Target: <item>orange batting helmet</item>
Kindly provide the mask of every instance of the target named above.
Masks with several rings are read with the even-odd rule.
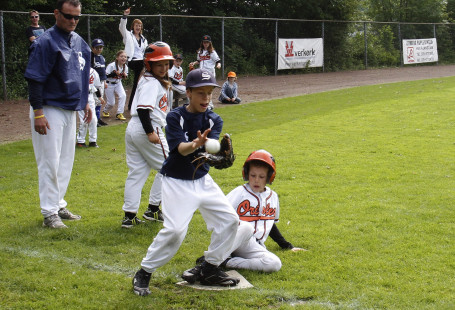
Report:
[[[175,60],[172,52],[169,45],[168,44],[164,42],[159,41],[151,44],[145,49],[144,56],[144,62],[146,70],[150,72],[151,70],[151,66],[150,62],[154,62],[164,60]]]
[[[227,76],[229,78],[230,77],[234,77],[235,78],[236,77],[236,73],[232,71],[230,71]]]
[[[248,181],[249,167],[251,161],[259,161],[264,163],[268,165],[269,166],[269,170],[267,183],[270,184],[273,182],[276,174],[276,164],[274,159],[272,155],[268,152],[264,150],[259,150],[251,153],[246,160],[243,166],[242,173],[244,181]]]

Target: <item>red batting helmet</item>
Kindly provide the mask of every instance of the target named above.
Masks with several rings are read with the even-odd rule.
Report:
[[[169,45],[167,43],[158,41],[151,44],[145,49],[144,56],[144,62],[146,69],[146,71],[151,71],[151,66],[150,62],[154,62],[164,60],[174,60],[173,54],[171,50]]]
[[[248,181],[249,167],[251,161],[259,161],[264,163],[268,165],[269,166],[269,170],[267,183],[270,184],[273,182],[276,174],[276,164],[274,159],[272,155],[268,152],[264,150],[259,150],[251,153],[246,160],[243,166],[242,173],[244,181]]]

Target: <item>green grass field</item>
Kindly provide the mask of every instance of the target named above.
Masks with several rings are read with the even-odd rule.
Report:
[[[233,167],[220,171],[213,169],[211,174],[226,194],[241,183],[241,167],[248,154],[261,147],[270,151],[277,161],[277,176],[272,187],[280,195],[281,219],[278,225],[284,236],[296,246],[304,247],[310,251],[297,253],[282,250],[270,239],[267,244],[283,261],[283,269],[273,275],[250,271],[239,271],[255,288],[220,292],[200,291],[176,285],[183,270],[191,267],[209,243],[209,236],[199,212],[195,214],[185,241],[176,256],[152,276],[152,295],[144,298],[133,295],[131,278],[162,224],[149,224],[129,230],[121,229],[123,192],[127,169],[125,161],[124,134],[126,125],[102,127],[98,131],[100,149],[77,150],[73,173],[66,199],[71,210],[84,217],[81,221],[68,223],[69,230],[43,229],[38,197],[37,172],[31,140],[0,145],[1,172],[0,177],[0,309],[347,309],[455,309],[455,211],[454,207],[455,173],[454,153],[455,149],[455,77],[362,87],[216,109],[225,121],[224,131],[232,134],[237,159]],[[144,188],[140,215],[145,211],[151,179]]]

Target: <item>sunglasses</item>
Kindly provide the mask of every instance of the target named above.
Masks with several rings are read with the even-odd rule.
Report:
[[[33,19],[38,18],[40,17],[37,15],[35,16],[30,16],[30,18],[35,18]]]
[[[95,47],[94,48],[94,49],[99,50],[103,49],[105,47],[101,46],[97,46]]]
[[[79,20],[80,16],[81,15],[74,15],[63,13],[63,12],[59,10],[59,12],[65,19],[70,20],[74,18],[75,21]]]

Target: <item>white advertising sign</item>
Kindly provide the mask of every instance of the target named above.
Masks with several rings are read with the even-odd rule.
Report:
[[[430,38],[428,39],[403,39],[403,60],[404,64],[414,64],[432,62],[438,62],[438,55],[436,38]]]
[[[316,38],[314,39],[279,39],[278,58],[278,70],[287,69],[294,69],[310,67],[323,67],[323,38]]]

